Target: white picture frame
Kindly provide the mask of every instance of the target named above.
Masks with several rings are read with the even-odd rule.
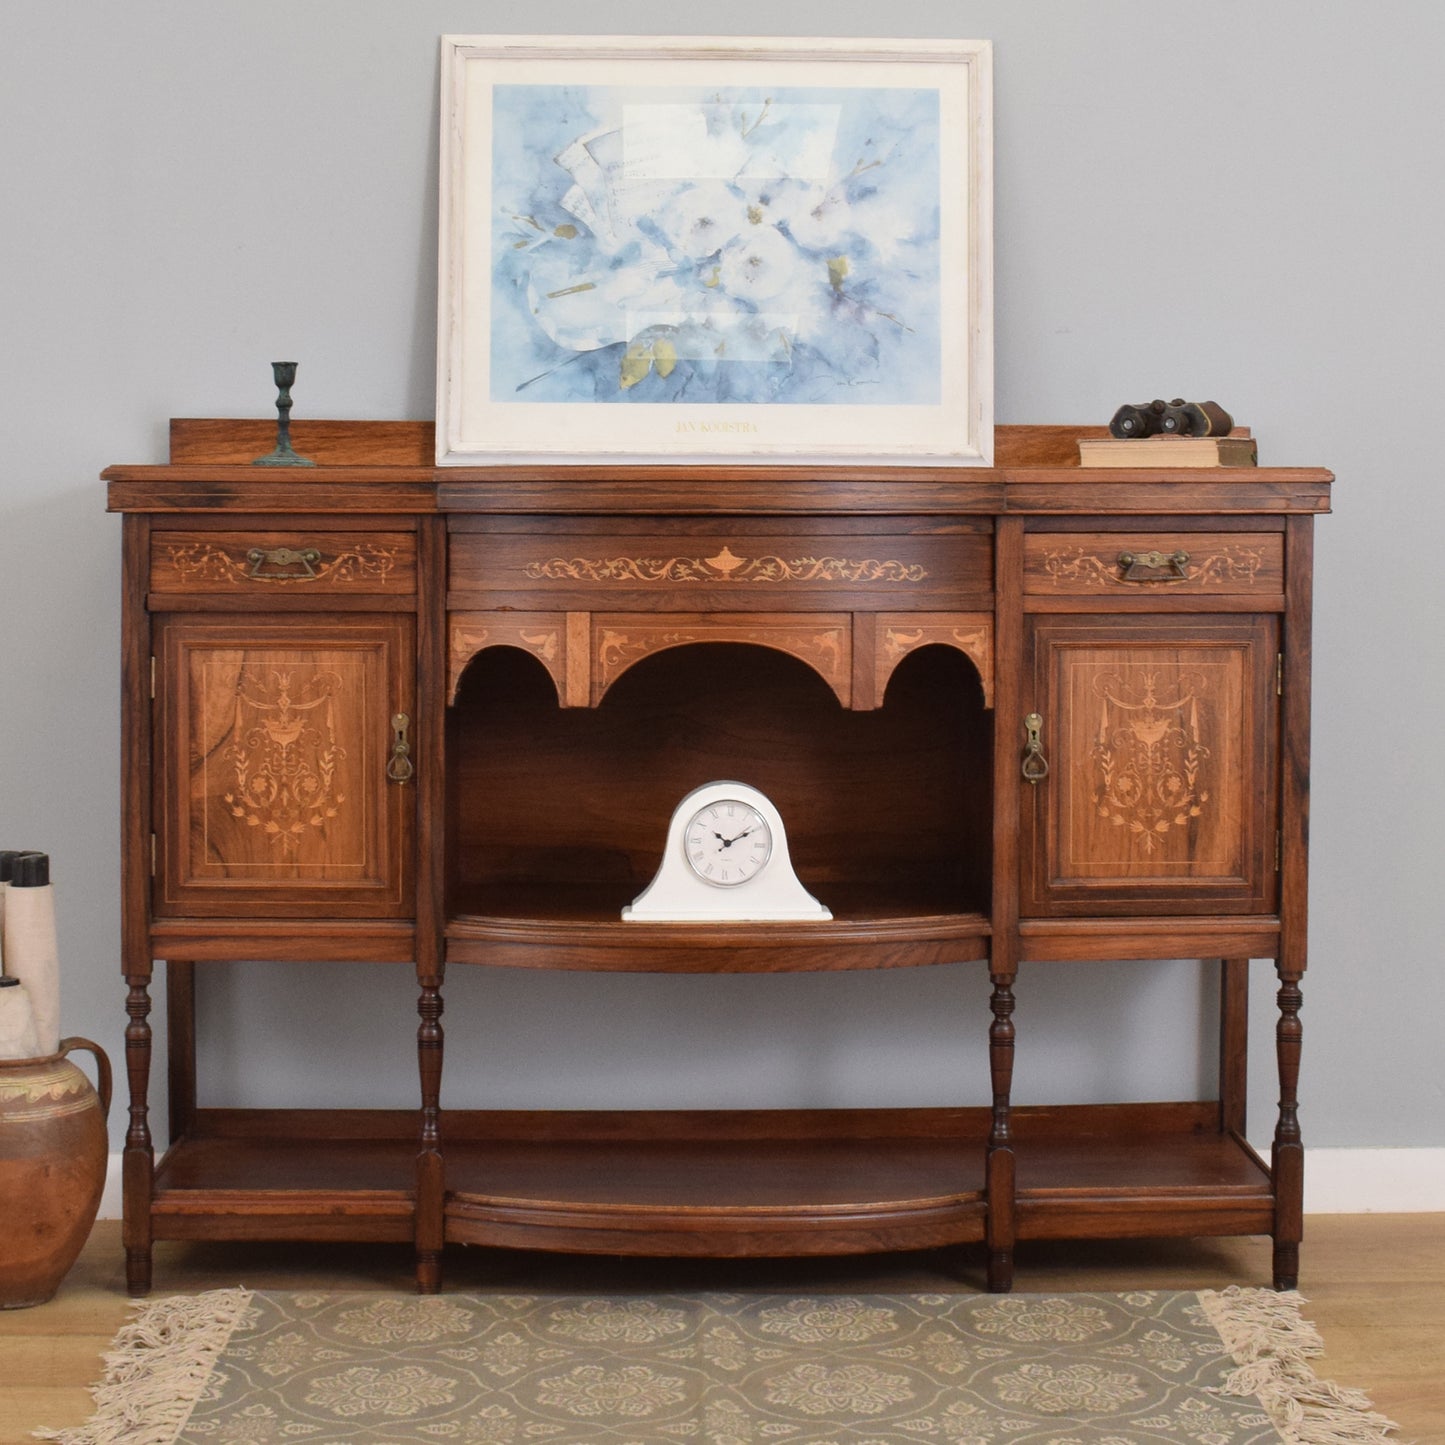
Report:
[[[551,462],[992,465],[992,52],[988,41],[589,37],[442,37],[437,463],[474,466]]]

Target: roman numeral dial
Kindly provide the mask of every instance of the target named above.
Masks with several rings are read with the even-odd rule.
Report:
[[[720,887],[735,887],[757,876],[768,863],[773,847],[772,833],[767,821],[757,809],[740,800],[723,798],[707,804],[692,815],[683,831],[683,844],[688,865],[703,882]]]

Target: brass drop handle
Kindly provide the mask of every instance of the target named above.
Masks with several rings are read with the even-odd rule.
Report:
[[[1117,560],[1121,581],[1129,583],[1169,582],[1176,580],[1187,580],[1186,564],[1189,560],[1189,554],[1181,549],[1168,554],[1153,550],[1137,553],[1126,551],[1120,553]]]
[[[280,547],[271,549],[253,548],[246,553],[250,566],[249,577],[260,580],[308,580],[317,578],[316,565],[322,556],[318,548],[312,547]]]
[[[397,713],[391,718],[392,736],[392,747],[386,770],[387,779],[399,784],[405,784],[413,778],[415,769],[410,756],[411,749],[409,739],[410,717],[404,713]]]
[[[1024,720],[1026,744],[1021,766],[1021,772],[1024,779],[1035,786],[1049,774],[1049,765],[1042,752],[1041,735],[1043,720],[1040,714],[1032,711]]]

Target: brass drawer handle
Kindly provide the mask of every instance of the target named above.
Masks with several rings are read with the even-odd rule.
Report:
[[[1155,550],[1137,553],[1125,551],[1119,554],[1117,561],[1122,582],[1143,584],[1187,580],[1186,564],[1189,560],[1189,554],[1181,549],[1169,554]]]
[[[1026,744],[1021,766],[1022,777],[1030,784],[1036,785],[1049,775],[1049,765],[1042,752],[1041,731],[1043,720],[1040,714],[1035,712],[1027,715],[1024,721]]]
[[[321,559],[321,552],[315,547],[296,548],[279,547],[271,549],[251,548],[246,555],[250,566],[249,577],[260,580],[304,580],[317,578],[316,565]]]
[[[411,720],[406,713],[396,713],[391,720],[393,739],[386,774],[389,780],[403,785],[412,779],[415,770],[410,756],[409,729]]]

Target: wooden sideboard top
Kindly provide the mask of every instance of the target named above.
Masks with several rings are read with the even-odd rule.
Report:
[[[169,463],[111,466],[104,471],[110,511],[161,512],[239,511],[404,513],[461,512],[768,514],[825,512],[945,514],[1125,514],[1327,513],[1332,474],[1323,468],[1079,468],[1077,440],[1108,435],[1104,426],[1000,426],[995,430],[995,467],[931,466],[711,464],[549,464],[437,467],[434,462],[434,425],[427,421],[297,421],[291,429],[294,448],[318,464],[313,468],[255,468],[251,462],[275,442],[274,421],[242,419],[172,419]]]

